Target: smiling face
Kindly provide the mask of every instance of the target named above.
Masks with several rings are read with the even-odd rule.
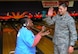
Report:
[[[58,11],[59,15],[64,15],[67,11],[67,7],[68,7],[66,3],[61,3],[60,5],[59,3]]]
[[[67,7],[59,6],[59,9],[58,10],[60,15],[64,15],[66,13],[67,9]]]

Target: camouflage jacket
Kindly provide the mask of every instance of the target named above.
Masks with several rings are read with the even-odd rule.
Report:
[[[60,45],[64,43],[64,44],[73,45],[74,47],[75,42],[77,39],[77,34],[76,30],[75,23],[74,19],[68,14],[68,11],[66,14],[62,16],[58,15],[58,14],[51,19],[51,17],[48,17],[43,20],[46,21],[48,25],[55,24],[55,31],[53,39],[53,41],[56,45]]]

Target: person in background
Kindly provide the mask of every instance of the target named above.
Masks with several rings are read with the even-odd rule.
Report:
[[[19,31],[18,30],[17,39],[15,51],[15,54],[36,54],[36,47],[35,47],[39,42],[42,37],[49,34],[50,33],[49,30],[45,31],[44,32],[45,28],[44,26],[43,26],[41,31],[36,35],[34,35],[34,34],[31,29],[32,29],[33,25],[33,23],[31,19],[26,17],[25,18],[21,18],[20,20],[22,25],[22,29],[21,27]]]
[[[48,26],[49,25],[55,24],[55,31],[53,39],[54,45],[54,54],[72,54],[74,50],[75,41],[77,40],[77,34],[75,24],[75,20],[71,17],[67,11],[67,4],[65,3],[61,3],[60,5],[59,3],[58,10],[58,14],[56,16],[52,17],[52,20],[51,17],[53,13],[53,8],[51,8],[53,7],[49,8],[48,13],[48,17],[44,19],[43,20],[47,22]]]
[[[46,11],[43,10],[42,13],[42,19],[46,18]]]

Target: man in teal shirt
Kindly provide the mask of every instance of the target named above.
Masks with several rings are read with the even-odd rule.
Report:
[[[32,26],[33,28],[33,24],[31,20],[32,19],[27,18],[23,18],[21,19],[22,27],[19,31],[17,35],[17,42],[15,52],[15,54],[36,54],[36,48],[35,47],[40,40],[42,36],[43,36],[47,35],[51,32],[47,31],[44,32],[45,27],[42,27],[42,30],[35,36],[31,30]]]

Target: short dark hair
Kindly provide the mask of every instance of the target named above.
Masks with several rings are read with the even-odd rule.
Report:
[[[19,19],[19,21],[22,25],[26,23],[28,23],[28,18],[26,17]]]
[[[68,7],[68,5],[64,2],[63,2],[59,4],[59,6]]]

